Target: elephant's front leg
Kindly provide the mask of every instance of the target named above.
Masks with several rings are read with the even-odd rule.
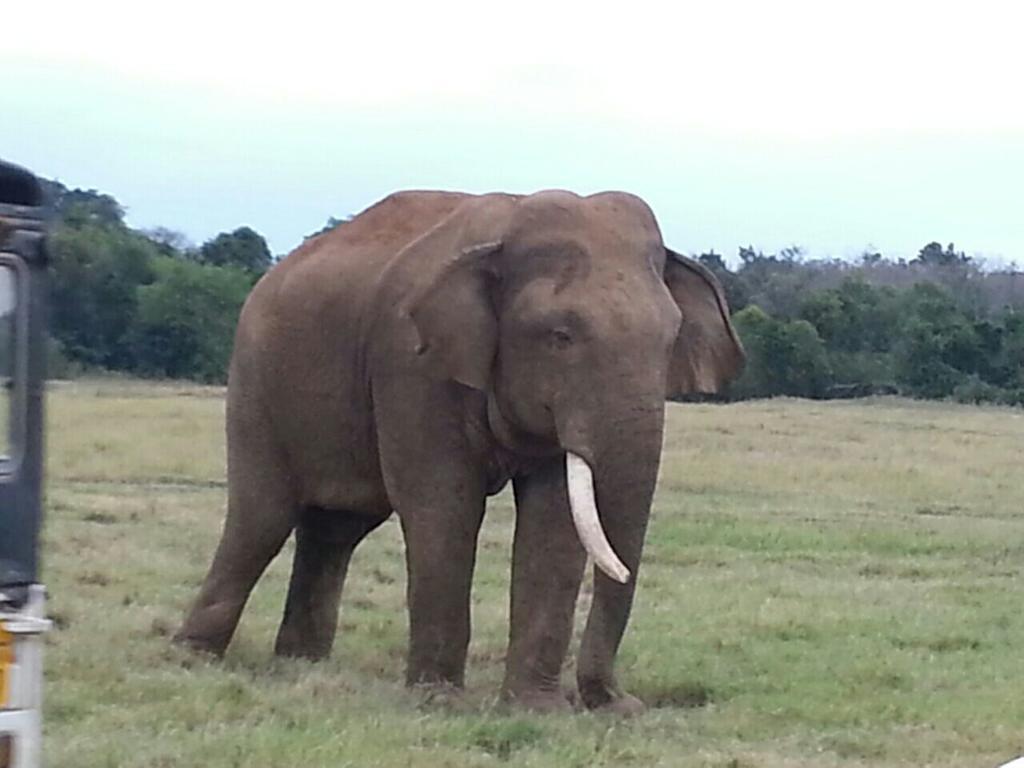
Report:
[[[434,507],[422,503],[399,511],[405,538],[408,573],[407,599],[410,621],[410,641],[407,672],[407,685],[439,685],[459,688],[463,686],[470,630],[471,589],[478,533],[484,512],[485,496],[482,488],[472,490],[464,486],[452,489],[447,499]]]
[[[563,459],[558,456],[527,476],[516,478],[514,482],[517,512],[513,554],[510,639],[503,693],[504,699],[534,709],[564,709],[569,705],[560,687],[560,676],[572,632],[575,605],[585,562],[585,553],[577,538],[568,503]]]
[[[381,466],[388,496],[401,521],[405,541],[408,576],[407,595],[410,641],[406,678],[409,685],[463,686],[470,631],[470,595],[478,536],[486,501],[486,458],[470,444],[465,431],[468,390],[458,386],[399,377],[383,377],[374,390]]]

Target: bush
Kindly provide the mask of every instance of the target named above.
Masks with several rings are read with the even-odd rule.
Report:
[[[820,291],[811,294],[804,302],[799,315],[813,324],[830,351],[858,352],[862,351],[883,352],[890,350],[900,318],[898,295],[893,289],[873,287],[861,278],[846,278],[838,288]]]
[[[83,365],[110,368],[130,368],[133,362],[128,343],[128,333],[135,319],[138,287],[152,281],[154,276],[151,267],[156,248],[148,239],[127,229],[87,218],[80,222],[60,225],[50,241],[51,263],[51,330],[62,346],[63,354]]]
[[[1001,402],[1004,392],[999,388],[983,381],[977,375],[972,375],[953,389],[952,396],[956,402],[970,404],[993,403]]]
[[[225,380],[238,314],[252,284],[252,275],[237,269],[207,266],[162,256],[154,261],[155,281],[138,289],[138,319],[132,330],[131,342],[136,362],[136,370],[144,375],[174,378],[191,378],[206,382],[220,382]]]
[[[82,376],[87,370],[83,364],[66,355],[60,342],[52,336],[48,336],[46,340],[46,362],[47,378],[52,379],[73,379]]]
[[[734,395],[741,397],[763,397],[777,395],[786,395],[806,397],[822,397],[832,382],[833,377],[824,345],[813,325],[804,320],[781,321],[769,316],[755,304],[736,314],[733,320],[747,352],[747,364],[744,372],[731,390]]]
[[[897,377],[897,366],[895,356],[890,353],[863,351],[850,352],[828,350],[828,360],[833,373],[833,379],[837,384],[860,385],[868,385],[886,387],[893,387]]]

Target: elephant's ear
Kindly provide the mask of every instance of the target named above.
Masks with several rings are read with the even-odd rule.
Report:
[[[682,314],[681,325],[673,348],[668,377],[668,398],[696,393],[713,394],[720,392],[726,383],[739,374],[745,362],[744,350],[731,321],[723,289],[715,276],[703,265],[667,248],[664,273],[665,281]]]
[[[477,199],[462,207],[409,247],[399,258],[415,268],[412,286],[402,300],[399,312],[414,324],[417,340],[415,352],[429,375],[452,380],[482,391],[489,389],[497,347],[498,325],[493,298],[499,281],[498,259],[502,249],[502,239],[511,202],[502,195],[496,199]]]

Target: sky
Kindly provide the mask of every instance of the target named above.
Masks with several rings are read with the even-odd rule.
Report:
[[[287,253],[331,217],[348,217],[396,189],[421,188],[523,192],[559,187],[585,193],[618,188],[641,195],[655,210],[668,245],[691,254],[713,249],[733,260],[741,245],[769,252],[800,245],[810,256],[855,258],[867,249],[911,259],[926,242],[950,243],[995,265],[1024,261],[1024,49],[1019,38],[1024,12],[1009,2],[738,2],[462,1],[327,4],[296,0],[261,11],[255,3],[193,2],[56,2],[15,4],[3,10],[0,46],[0,156],[71,186],[112,193],[127,209],[132,227],[170,227],[198,242],[245,224],[264,234],[276,254]]]

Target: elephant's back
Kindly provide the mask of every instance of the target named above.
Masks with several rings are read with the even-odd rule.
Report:
[[[258,334],[269,325],[280,327],[281,323],[291,328],[308,324],[353,329],[368,312],[381,288],[380,279],[393,256],[445,218],[463,201],[472,196],[464,193],[435,191],[404,191],[392,194],[335,228],[307,240],[271,269],[254,288],[243,310],[241,324]]]
[[[287,257],[284,263],[324,259],[381,263],[429,230],[446,217],[462,202],[473,195],[457,192],[435,191],[403,191],[391,194],[335,228],[309,239]]]

